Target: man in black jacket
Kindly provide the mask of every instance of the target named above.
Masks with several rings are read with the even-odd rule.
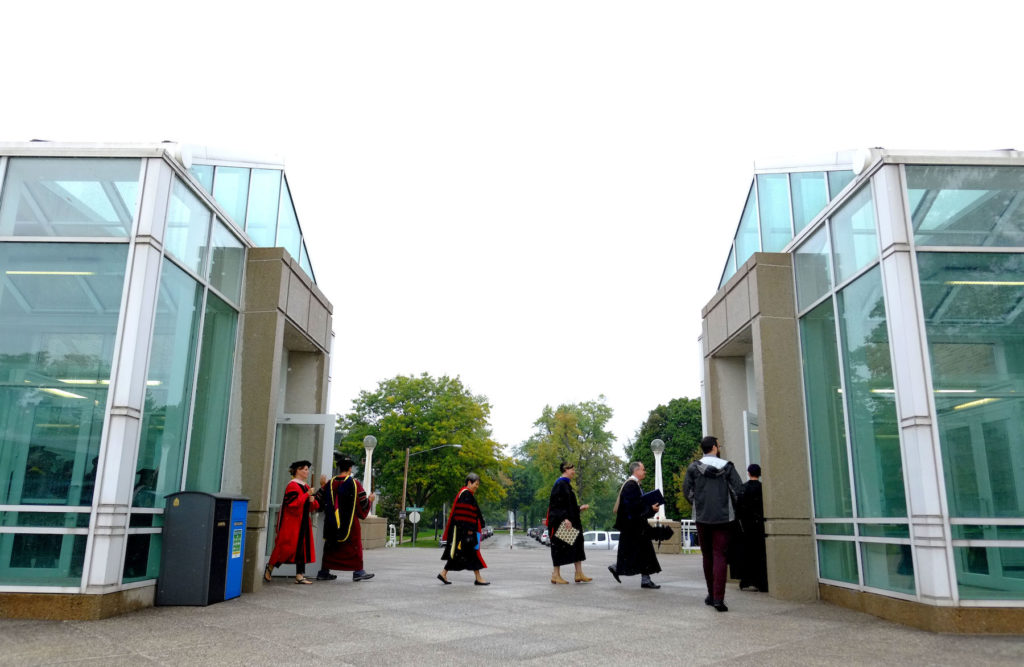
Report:
[[[733,500],[741,490],[742,482],[732,463],[720,458],[720,447],[715,436],[705,436],[700,443],[704,457],[690,464],[687,470],[683,488],[684,495],[692,506],[703,560],[703,567],[708,593],[704,603],[721,612],[729,611],[724,603],[727,569],[726,559],[731,522],[735,520]]]

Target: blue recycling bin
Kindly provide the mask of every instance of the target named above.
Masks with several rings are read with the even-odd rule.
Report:
[[[248,498],[233,495],[186,491],[167,495],[165,508],[160,571],[157,586],[156,605],[180,605],[203,606],[240,596],[241,590]]]

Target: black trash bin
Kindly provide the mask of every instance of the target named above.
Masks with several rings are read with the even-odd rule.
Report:
[[[167,495],[165,508],[160,570],[156,595],[156,605],[180,605],[203,606],[240,596],[248,499],[240,496],[188,491]]]

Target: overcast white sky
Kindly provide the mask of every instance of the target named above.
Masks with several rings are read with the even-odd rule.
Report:
[[[358,3],[72,2],[5,3],[0,11],[3,87],[0,91],[0,140],[177,141],[282,154],[319,284],[336,308],[331,410],[345,413],[358,392],[397,374],[458,375],[474,392],[490,398],[495,440],[513,446],[529,436],[543,405],[607,398],[620,450],[655,406],[678,396],[698,397],[700,309],[714,294],[751,178],[752,160],[866,147],[960,149],[1023,148],[1019,2],[706,3],[672,2],[389,2]]]

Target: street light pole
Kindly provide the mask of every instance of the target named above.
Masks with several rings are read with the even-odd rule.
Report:
[[[425,450],[419,451],[413,454],[410,453],[410,448],[407,447],[405,451],[405,460],[403,480],[402,500],[399,515],[400,522],[399,535],[399,546],[403,545],[404,537],[404,525],[406,516],[407,486],[409,459],[411,455],[416,455],[425,453],[446,447],[461,448],[462,444],[445,444]]]
[[[662,471],[662,457],[665,447],[665,443],[660,439],[656,439],[651,442],[651,448],[655,458],[655,464],[656,472],[655,476],[656,482],[656,488],[664,494]],[[666,519],[664,503],[659,508],[657,515],[658,519],[664,520]]]
[[[367,435],[363,440],[366,456],[366,468],[364,472],[364,476],[363,485],[365,490],[368,495],[372,492],[372,457],[373,451],[377,443],[377,439],[371,435]],[[371,504],[370,515],[374,516],[374,509]]]

